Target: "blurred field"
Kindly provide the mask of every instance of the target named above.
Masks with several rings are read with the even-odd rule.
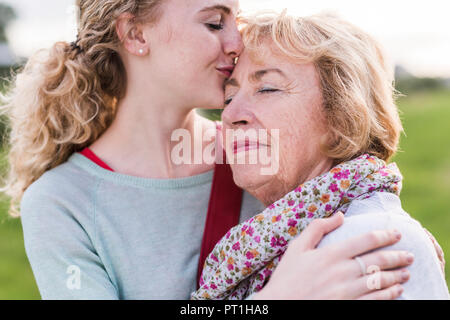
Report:
[[[440,91],[416,93],[399,101],[399,108],[403,112],[402,117],[406,135],[402,137],[401,144],[402,151],[398,153],[394,160],[399,166],[404,176],[403,190],[401,196],[403,207],[408,212],[433,234],[442,247],[449,261],[450,247],[450,121],[450,90],[438,90]],[[446,264],[446,276],[447,284],[450,284],[450,271],[449,264]]]
[[[413,94],[399,100],[399,106],[402,111],[402,117],[406,133],[402,138],[402,151],[395,158],[405,177],[402,199],[404,208],[436,237],[446,253],[450,253],[450,197],[450,91],[440,90]],[[1,197],[0,206],[0,299],[40,299],[23,247],[23,237],[20,225],[20,221],[7,218],[6,213],[6,200]],[[447,283],[450,283],[450,268],[446,265]],[[4,165],[4,156],[0,156],[0,160]]]
[[[0,300],[11,299],[41,299],[29,264],[24,251],[23,237],[20,220],[11,218],[7,216],[8,202],[4,195],[0,193]],[[0,171],[4,172],[6,161],[5,156],[5,152],[0,152]]]

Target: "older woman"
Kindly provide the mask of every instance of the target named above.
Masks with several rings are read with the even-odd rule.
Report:
[[[232,76],[226,83],[226,106],[222,117],[224,124],[224,143],[231,161],[235,182],[268,206],[264,212],[230,230],[217,245],[206,261],[199,290],[193,294],[192,298],[235,299],[245,298],[256,292],[254,298],[268,299],[284,290],[272,279],[284,277],[290,272],[313,272],[313,268],[292,270],[288,262],[298,255],[294,246],[287,247],[314,219],[328,217],[339,211],[345,212],[344,226],[326,235],[319,245],[319,249],[370,230],[397,228],[402,234],[402,240],[391,247],[415,253],[415,263],[409,267],[412,279],[405,284],[401,298],[424,299],[448,299],[448,291],[433,244],[418,223],[402,210],[399,196],[402,178],[395,164],[385,164],[396,152],[402,127],[393,98],[393,75],[379,46],[371,37],[352,25],[334,16],[318,15],[306,18],[295,18],[284,13],[280,15],[259,15],[248,20],[243,31],[244,42],[246,47]],[[235,159],[248,160],[252,155],[268,153],[276,163],[272,174],[261,174],[268,163],[243,161],[236,163]],[[235,141],[227,133],[238,128],[241,132],[264,131],[272,138],[267,142],[258,135],[248,135]],[[360,266],[360,276],[380,270],[380,266],[368,266],[356,253],[354,258]],[[367,286],[377,286],[377,272],[370,278],[363,278]],[[337,288],[332,298],[345,297],[344,292],[350,288]],[[315,298],[311,288],[305,288],[305,298]],[[343,264],[335,267],[348,268],[349,273],[355,273],[353,267]],[[327,274],[310,274],[327,279]]]

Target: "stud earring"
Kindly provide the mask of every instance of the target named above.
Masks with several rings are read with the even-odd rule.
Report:
[[[139,54],[142,55],[144,54],[144,50],[143,49],[139,49]]]

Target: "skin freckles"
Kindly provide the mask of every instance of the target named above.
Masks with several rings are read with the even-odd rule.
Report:
[[[332,161],[321,152],[321,142],[327,135],[327,127],[322,108],[322,97],[319,78],[313,63],[295,64],[278,54],[266,54],[263,59],[254,59],[245,49],[231,78],[226,84],[225,97],[227,105],[223,114],[224,129],[268,129],[266,130],[278,129],[280,134],[279,157],[279,170],[274,175],[266,176],[260,174],[261,164],[232,164],[234,179],[239,186],[247,190],[268,206],[299,185],[331,169]],[[261,70],[269,70],[260,77],[252,77],[256,74],[261,74]]]

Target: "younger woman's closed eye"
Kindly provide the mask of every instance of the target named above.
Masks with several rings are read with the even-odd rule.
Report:
[[[214,31],[221,30],[224,28],[224,25],[222,21],[215,23],[206,23],[206,26],[210,29]]]

